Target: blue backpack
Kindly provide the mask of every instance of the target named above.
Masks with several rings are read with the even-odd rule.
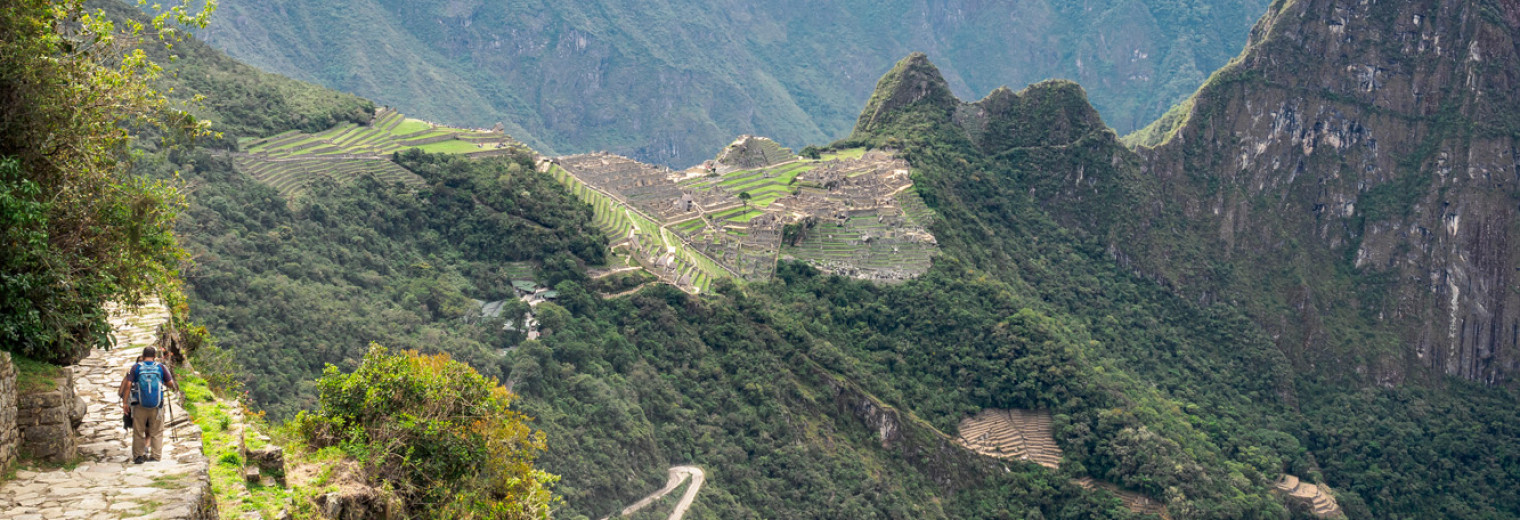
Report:
[[[162,366],[155,362],[148,361],[137,364],[134,390],[138,406],[149,408],[159,408],[163,403],[162,383],[164,375]]]

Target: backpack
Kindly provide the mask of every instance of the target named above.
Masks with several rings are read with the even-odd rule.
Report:
[[[134,392],[138,406],[149,408],[159,408],[163,403],[162,381],[163,377],[163,367],[155,362],[148,361],[139,363],[136,367],[136,378],[134,382]]]

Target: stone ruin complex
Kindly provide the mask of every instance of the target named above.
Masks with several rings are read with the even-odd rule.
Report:
[[[718,275],[763,281],[773,276],[779,258],[806,261],[827,272],[865,279],[889,282],[911,279],[927,270],[938,243],[927,228],[934,216],[914,191],[907,163],[890,151],[878,150],[814,161],[801,159],[769,139],[743,136],[730,145],[717,159],[680,172],[603,152],[563,157],[542,162],[542,169],[558,168],[569,175],[557,177],[597,209],[599,224],[612,235],[615,246],[627,245],[638,261],[666,281],[681,286],[702,285]],[[647,218],[659,231],[619,220]],[[617,207],[625,207],[635,212],[620,214]]]

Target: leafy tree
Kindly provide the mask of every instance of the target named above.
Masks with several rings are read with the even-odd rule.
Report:
[[[317,411],[296,416],[293,429],[314,448],[335,446],[364,463],[366,473],[374,483],[388,486],[405,501],[411,513],[423,518],[547,519],[554,501],[550,488],[559,478],[534,468],[534,460],[546,447],[545,435],[528,427],[529,418],[510,408],[517,395],[445,354],[429,356],[410,351],[394,354],[374,344],[356,371],[346,375],[330,364],[316,384],[320,389]]]
[[[752,195],[749,192],[745,191],[738,194],[738,198],[744,203],[745,207],[748,207],[749,203],[752,199]]]
[[[132,301],[171,286],[182,253],[172,233],[173,222],[184,204],[178,192],[166,182],[133,175],[128,170],[132,128],[151,130],[173,142],[208,134],[208,126],[176,108],[151,83],[163,69],[134,46],[139,40],[157,40],[171,46],[178,36],[175,25],[204,27],[215,2],[197,10],[186,0],[143,23],[128,21],[122,29],[97,12],[88,12],[81,0],[18,0],[0,11],[0,128],[0,243],[7,253],[0,257],[0,344],[17,353],[61,363],[72,362],[87,353],[89,346],[107,344],[109,330],[101,304],[109,300]]]

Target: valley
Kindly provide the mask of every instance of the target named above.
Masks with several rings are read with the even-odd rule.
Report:
[[[177,519],[489,518],[509,520],[854,518],[1132,520],[1520,519],[1520,388],[1516,387],[1520,187],[1520,8],[1507,0],[1184,2],[964,4],[756,6],[656,3],[645,9],[353,0],[230,5],[224,24],[191,30],[291,73],[375,96],[378,102],[257,70],[191,37],[119,63],[57,30],[128,31],[65,0],[0,11],[0,28],[35,37],[0,45],[25,65],[0,69],[0,85],[17,93],[0,128],[0,348],[0,456],[0,516],[57,516],[69,496],[90,496],[90,508]],[[144,340],[173,346],[189,384],[164,467],[125,465],[106,386]],[[1076,68],[1076,82],[1044,76],[986,89],[1029,55]],[[1234,60],[1217,51],[1229,20],[1264,11]],[[147,22],[138,6],[91,0],[108,19]],[[163,63],[163,75],[119,75],[143,58]],[[11,411],[56,403],[46,425]],[[125,318],[111,302],[163,302]],[[43,456],[74,442],[84,462]],[[56,384],[80,389],[86,404],[47,391]],[[78,103],[85,95],[118,96],[119,105]]]
[[[220,15],[199,35],[230,56],[269,71],[361,96],[420,118],[478,128],[503,123],[509,133],[549,156],[607,151],[651,164],[681,168],[703,161],[739,134],[763,135],[795,148],[846,137],[874,81],[898,58],[916,50],[937,56],[957,94],[972,95],[1003,85],[1021,85],[1049,78],[1068,78],[1085,84],[1108,122],[1123,133],[1147,125],[1237,54],[1268,0],[1029,1],[1012,3],[937,3],[918,0],[807,2],[669,1],[646,9],[586,1],[498,4],[477,1],[303,0],[275,3],[259,0],[222,0]]]

